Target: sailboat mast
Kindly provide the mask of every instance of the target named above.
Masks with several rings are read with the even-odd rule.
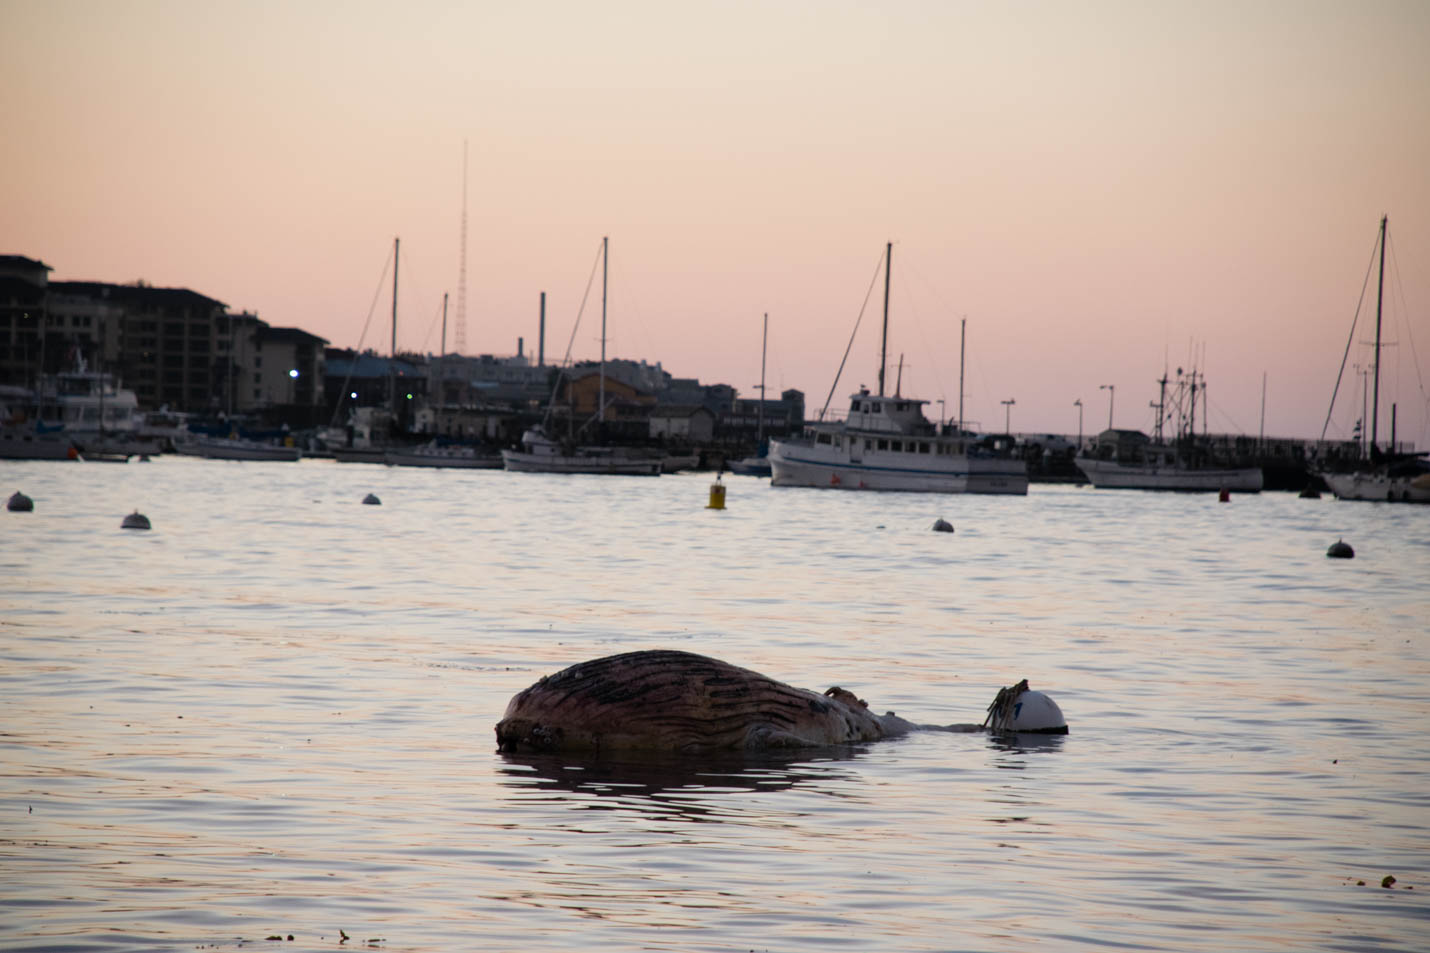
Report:
[[[766,394],[766,366],[767,344],[768,313],[765,313],[763,321],[762,342],[762,356],[760,394],[760,403],[758,408],[757,443],[763,443],[764,409]]]
[[[604,383],[604,366],[606,358],[607,285],[608,267],[608,237],[603,237],[602,254],[602,320],[598,404],[598,422],[604,423],[605,392]]]
[[[889,298],[892,246],[892,242],[887,242],[886,247],[885,280],[883,315],[883,326],[881,344],[881,360],[878,378],[878,393],[881,398],[885,395],[885,382],[887,363],[887,338],[888,330]]]
[[[396,380],[396,369],[397,347],[396,343],[397,333],[398,277],[398,269],[400,245],[400,238],[394,238],[394,253],[391,336],[391,355],[389,366],[390,397],[392,413],[396,416],[398,408]]]
[[[1383,216],[1380,231],[1380,247],[1375,349],[1374,362],[1374,384],[1373,393],[1374,399],[1371,412],[1371,428],[1370,447],[1373,454],[1376,446],[1377,434],[1381,353],[1382,312],[1386,235],[1388,216]]]
[[[958,412],[958,421],[959,435],[961,436],[964,430],[964,379],[966,332],[966,317],[961,320],[960,345],[960,378]]]

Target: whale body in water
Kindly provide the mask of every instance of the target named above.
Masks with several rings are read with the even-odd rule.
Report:
[[[890,712],[879,716],[851,692],[835,686],[822,694],[791,686],[748,669],[702,655],[673,650],[650,650],[620,654],[579,663],[541,679],[513,697],[496,729],[498,749],[505,752],[662,752],[682,754],[725,750],[761,750],[855,744],[900,736],[914,730],[970,731],[991,730],[1034,730],[1066,734],[1066,724],[1052,699],[1027,689],[1026,682],[1000,692],[984,724],[938,726],[914,724]]]

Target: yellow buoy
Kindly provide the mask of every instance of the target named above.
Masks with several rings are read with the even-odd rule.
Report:
[[[710,485],[709,500],[707,507],[709,509],[722,510],[725,508],[725,498],[726,488],[717,478],[717,482]]]

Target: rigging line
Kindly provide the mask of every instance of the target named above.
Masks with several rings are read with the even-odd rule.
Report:
[[[1226,422],[1232,426],[1239,435],[1244,436],[1248,435],[1246,430],[1227,412],[1218,404],[1208,402],[1211,408],[1215,410]]]
[[[434,316],[424,337],[422,343],[419,353],[425,353],[442,314],[442,308],[439,303],[434,312]]]
[[[1396,254],[1396,246],[1392,244],[1390,249],[1395,280],[1395,287],[1399,294],[1401,310],[1411,351],[1420,392],[1422,397],[1426,397],[1426,389],[1419,362],[1412,331],[1412,323],[1409,319],[1410,312],[1405,297],[1401,273]]]
[[[585,291],[582,298],[564,357],[553,382],[552,392],[548,400],[546,413],[543,418],[543,426],[549,421],[555,404],[556,396],[563,378],[572,361],[572,350],[577,332],[593,285],[597,267],[601,262],[602,246],[598,245],[598,250],[592,268]]]
[[[329,426],[335,428],[343,405],[349,393],[349,386],[359,358],[378,300],[386,285],[386,276],[395,252],[395,247],[389,251],[362,330],[356,347],[353,352],[354,358],[350,363],[348,373],[339,392],[332,419]]]
[[[1377,239],[1372,249],[1370,261],[1367,268],[1362,290],[1353,319],[1352,325],[1341,364],[1338,373],[1336,383],[1321,434],[1320,440],[1324,441],[1334,408],[1335,401],[1341,384],[1350,349],[1354,340],[1355,331],[1361,309],[1364,303],[1370,275],[1374,267],[1376,255],[1381,236],[1377,235]]]
[[[901,288],[925,348],[925,354],[929,356],[930,369],[940,396],[946,397],[941,375],[938,370],[939,362],[933,360],[932,356],[937,352],[930,342],[927,331],[916,308],[910,283],[901,278]],[[932,285],[917,268],[915,264],[908,261],[906,256],[906,270],[912,270],[921,281],[932,290]]]
[[[860,323],[865,312],[887,254],[887,247],[885,253],[881,254],[871,281],[848,342],[843,356],[828,395],[819,415],[819,420],[824,421],[834,392],[844,369]]]

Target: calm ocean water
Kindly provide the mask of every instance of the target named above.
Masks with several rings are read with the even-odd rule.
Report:
[[[23,488],[36,512],[0,516],[0,948],[61,951],[164,949],[645,951],[1426,950],[1430,942],[1430,509],[1260,496],[1169,495],[1039,486],[1017,500],[774,489],[761,480],[728,477],[728,509],[705,510],[710,475],[625,479],[164,458],[126,465],[0,462],[0,496]],[[492,731],[510,696],[542,675],[588,657],[653,646],[701,651],[811,689],[838,684],[918,722],[977,722],[998,688],[1025,677],[1060,701],[1072,734],[1022,745],[942,732],[776,760],[594,763],[497,755]],[[150,533],[121,531],[120,518],[137,508],[154,522]],[[1350,562],[1324,557],[1340,536],[1358,550]],[[953,536],[928,531],[937,516],[955,524]]]

